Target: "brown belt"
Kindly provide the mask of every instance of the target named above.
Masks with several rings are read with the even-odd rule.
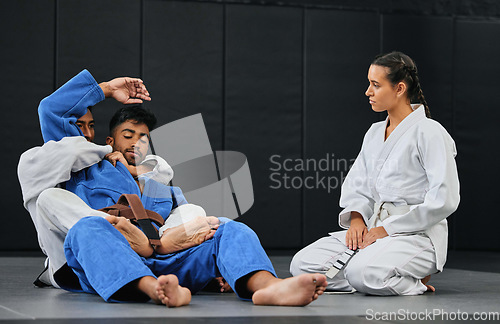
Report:
[[[152,222],[156,223],[160,227],[164,224],[164,220],[162,216],[153,211],[145,209],[139,197],[135,194],[122,194],[116,204],[99,210],[114,216],[124,217],[131,220],[131,222],[136,223],[143,231],[148,238],[153,247],[162,245],[161,244],[157,228],[153,226]]]

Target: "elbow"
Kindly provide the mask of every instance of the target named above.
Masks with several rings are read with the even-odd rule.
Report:
[[[460,201],[460,195],[458,182],[456,185],[450,186],[447,196],[445,204],[445,208],[446,208],[449,215],[450,215],[455,212],[458,208]]]
[[[449,198],[448,203],[448,211],[449,215],[453,214],[458,208],[460,201],[460,196],[457,192],[457,194]]]
[[[45,97],[47,98],[42,99],[38,107],[38,113],[40,118],[41,118],[47,115],[50,110],[48,108],[50,105],[49,101],[50,101],[49,97]]]
[[[42,136],[45,143],[51,140],[59,140],[59,138],[55,135],[51,126],[54,122],[53,120],[54,118],[50,109],[49,98],[47,97],[42,100],[39,105],[38,110],[39,120]]]
[[[425,200],[429,199],[430,204],[431,208],[430,209],[434,210],[439,214],[447,217],[456,211],[458,208],[460,201],[459,185],[455,182],[450,182],[446,184],[443,184],[435,189],[438,189],[429,191],[427,195]]]

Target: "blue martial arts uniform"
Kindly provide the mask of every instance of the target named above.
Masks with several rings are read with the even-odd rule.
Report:
[[[154,210],[166,219],[172,209],[187,202],[179,188],[165,186],[148,178],[144,177],[145,184],[142,195],[136,182],[128,170],[122,163],[118,162],[115,167],[106,159],[82,171],[73,173],[71,179],[65,183],[65,188],[76,194],[92,208],[99,209],[115,204],[122,193],[136,194],[140,197],[145,208]],[[87,70],[84,70],[62,86],[52,94],[41,101],[38,109],[42,135],[45,142],[52,140],[58,141],[65,137],[74,136],[84,136],[75,122],[87,112],[87,108],[104,100],[104,95],[99,85]]]
[[[69,290],[97,293],[107,301],[120,299],[115,293],[132,281],[145,276],[158,276],[164,274],[175,274],[179,279],[180,284],[195,293],[204,287],[211,279],[222,275],[241,298],[251,298],[246,289],[238,289],[236,281],[246,275],[262,269],[276,275],[271,263],[261,245],[256,234],[244,224],[233,221],[220,225],[213,238],[195,247],[167,255],[156,254],[148,258],[141,257],[133,251],[123,235],[104,219],[99,217],[88,217],[82,219],[69,230],[65,242],[65,251],[67,262],[77,276],[81,287],[62,287]],[[142,195],[137,184],[125,166],[118,161],[115,168],[110,162],[104,160],[88,168],[73,174],[71,179],[66,183],[66,189],[75,193],[92,208],[99,209],[116,203],[122,193],[138,194],[145,208],[155,211],[166,219],[172,209],[187,202],[179,188],[167,186],[146,178]],[[66,136],[83,136],[75,121],[86,113],[87,107],[92,106],[105,98],[102,91],[88,71],[84,70],[48,97],[42,100],[39,109],[41,127],[44,140],[59,140]]]
[[[77,119],[81,117],[87,113],[87,108],[92,106],[104,100],[105,96],[100,87],[88,70],[84,70],[67,82],[53,93],[41,101],[38,109],[40,125],[44,142],[47,142],[51,140],[58,141],[64,137],[75,136],[84,136],[80,129],[76,124]]]

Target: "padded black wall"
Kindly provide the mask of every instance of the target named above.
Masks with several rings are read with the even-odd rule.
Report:
[[[229,5],[226,10],[226,41],[225,96],[226,126],[225,149],[244,152],[247,156],[252,176],[255,199],[254,207],[241,218],[258,233],[269,233],[265,235],[259,235],[262,243],[268,246],[284,247],[300,245],[300,232],[301,206],[300,191],[275,190],[269,187],[269,157],[275,154],[300,157],[301,153],[302,44],[302,10],[295,8]]]
[[[165,1],[154,0],[100,1],[21,0],[1,3],[2,35],[2,70],[4,74],[4,124],[1,130],[5,140],[3,186],[9,188],[0,196],[4,223],[0,230],[0,250],[37,250],[36,234],[28,214],[24,209],[16,174],[18,158],[23,151],[41,143],[37,112],[38,102],[83,68],[88,68],[99,82],[126,75],[143,77],[154,99],[146,105],[157,113],[160,125],[201,111],[214,150],[235,150],[246,154],[251,169],[255,196],[254,206],[240,219],[256,230],[265,248],[297,249],[337,228],[339,183],[359,150],[364,132],[371,123],[384,117],[372,112],[364,95],[369,61],[379,52],[402,50],[414,58],[419,66],[424,91],[434,118],[443,124],[457,141],[462,198],[460,208],[450,219],[451,248],[500,250],[500,241],[495,237],[499,222],[492,208],[500,173],[495,167],[499,164],[500,154],[492,149],[499,138],[495,119],[499,114],[495,101],[499,51],[500,23],[496,19],[387,13],[376,8],[350,10],[289,3],[285,6],[227,2]],[[107,101],[96,107],[98,142],[102,143],[106,135],[106,122],[119,104]]]
[[[54,38],[55,28],[55,5],[53,0],[31,1],[18,1],[2,2],[0,12],[0,23],[4,31],[0,34],[1,44],[1,69],[4,80],[4,86],[2,110],[2,136],[5,140],[2,179],[2,195],[0,195],[0,205],[2,209],[1,219],[3,224],[0,228],[0,250],[11,250],[38,249],[37,237],[29,215],[22,205],[22,197],[17,175],[17,165],[20,154],[30,148],[43,143],[41,136],[37,113],[37,108],[39,101],[54,89],[55,61]]]
[[[374,12],[347,12],[332,10],[309,10],[306,14],[305,26],[306,32],[305,63],[304,142],[305,146],[303,159],[306,164],[304,175],[307,186],[303,187],[304,194],[303,223],[302,232],[304,244],[310,243],[331,231],[339,230],[338,221],[340,190],[342,179],[347,175],[348,169],[359,152],[364,134],[373,122],[378,121],[379,115],[372,113],[364,93],[367,86],[366,74],[370,62],[380,50],[380,17]],[[317,166],[307,161],[318,161]]]
[[[453,78],[454,86],[453,106],[454,110],[455,138],[459,152],[458,163],[460,173],[462,200],[460,210],[456,215],[456,248],[461,249],[500,249],[500,241],[495,231],[500,225],[500,219],[495,211],[494,202],[498,199],[500,178],[500,154],[497,146],[500,139],[498,126],[499,114],[497,98],[498,90],[495,83],[500,71],[499,59],[500,55],[500,22],[465,19],[456,22],[455,31],[455,46],[454,53],[461,53],[455,57]]]

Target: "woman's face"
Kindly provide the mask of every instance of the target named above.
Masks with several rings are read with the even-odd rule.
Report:
[[[393,86],[386,76],[387,76],[388,68],[381,66],[375,65],[371,65],[368,72],[368,76],[369,84],[368,88],[365,93],[368,98],[369,96],[369,102],[371,105],[373,110],[377,112],[383,112],[381,111],[391,110],[397,103],[398,96],[397,87]]]

